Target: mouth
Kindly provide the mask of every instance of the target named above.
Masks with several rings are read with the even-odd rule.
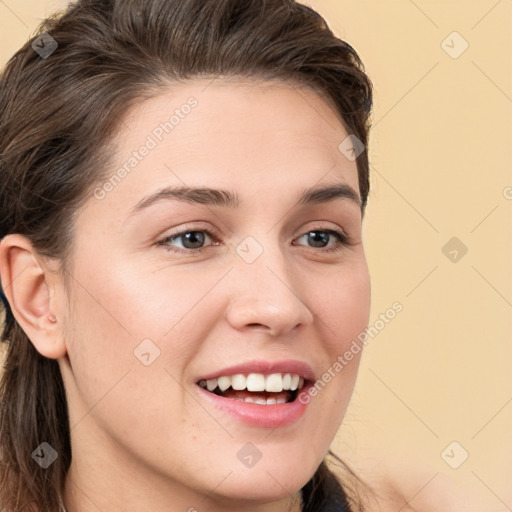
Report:
[[[269,374],[257,373],[249,373],[247,374],[239,373],[231,375],[223,375],[216,378],[199,380],[196,384],[203,389],[212,394],[225,398],[241,402],[252,403],[267,406],[294,402],[297,398],[300,391],[306,386],[309,381],[299,374],[293,373],[273,373]]]
[[[316,380],[315,372],[307,363],[296,360],[277,361],[263,360],[254,360],[228,367],[206,375],[199,376],[195,383],[198,394],[206,403],[237,421],[250,427],[279,429],[288,427],[300,421],[309,407],[310,399],[303,400],[302,396],[308,393]]]

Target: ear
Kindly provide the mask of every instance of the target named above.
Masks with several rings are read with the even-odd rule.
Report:
[[[49,285],[52,281],[53,275],[48,267],[44,265],[42,258],[33,247],[29,239],[19,234],[12,234],[4,237],[0,242],[0,277],[4,293],[9,303],[13,316],[30,340],[38,352],[45,357],[56,359],[66,354],[65,342],[61,338],[61,330],[59,321],[56,314],[51,308],[57,304],[52,299]]]

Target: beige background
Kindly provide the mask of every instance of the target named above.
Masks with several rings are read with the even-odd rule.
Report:
[[[336,33],[353,45],[362,58],[375,86],[374,128],[371,140],[372,188],[365,226],[366,245],[373,285],[371,325],[397,300],[404,308],[366,347],[354,396],[335,445],[336,452],[357,467],[370,481],[382,474],[390,477],[412,506],[423,504],[447,478],[458,484],[462,482],[483,497],[486,512],[512,510],[512,341],[512,225],[512,58],[512,1],[506,0],[441,2],[428,0],[364,1],[312,0],[308,3],[322,14]],[[68,2],[55,0],[0,0],[0,66],[19,48],[43,17]],[[450,248],[441,250],[453,236],[468,248],[465,255]],[[459,463],[465,450],[470,456],[457,470],[447,465]],[[460,505],[457,510],[470,510],[469,505]],[[445,451],[454,440],[459,444]]]

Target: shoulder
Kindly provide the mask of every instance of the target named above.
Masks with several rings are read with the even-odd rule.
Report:
[[[361,472],[360,477],[371,486],[375,493],[372,501],[368,505],[367,512],[479,512],[491,509],[490,494],[478,493],[466,483],[454,479],[436,469],[420,467],[410,464],[395,463],[387,465],[385,472],[378,474]]]

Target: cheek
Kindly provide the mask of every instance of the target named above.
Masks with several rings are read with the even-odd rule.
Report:
[[[336,269],[336,274],[317,280],[316,291],[310,295],[310,305],[314,310],[317,328],[320,334],[321,344],[318,348],[324,355],[317,380],[309,391],[309,396],[302,397],[317,413],[314,417],[314,426],[308,442],[314,451],[321,454],[325,453],[334,438],[344,418],[355,385],[363,344],[356,339],[367,328],[370,306],[370,283],[368,270],[364,261]]]
[[[74,306],[69,322],[73,327],[73,333],[70,337],[68,352],[78,385],[87,401],[93,403],[129,369],[146,368],[143,362],[153,361],[148,368],[166,369],[179,380],[184,369],[197,352],[201,341],[207,338],[214,311],[206,296],[219,280],[218,273],[198,276],[180,268],[155,270],[140,264],[131,266],[124,262],[107,259],[109,266],[101,265],[91,257],[89,263],[75,272],[76,280],[86,286],[77,285],[73,291]],[[156,379],[157,372],[152,371],[144,378],[149,380]]]
[[[106,302],[112,305],[112,309],[125,324],[136,339],[150,338],[155,340],[163,340],[169,337],[173,337],[176,332],[183,334],[183,325],[190,324],[191,318],[196,316],[209,292],[219,282],[219,272],[215,269],[208,272],[199,272],[197,268],[158,266],[154,262],[146,267],[142,263],[130,264],[119,262],[109,275],[103,296]]]
[[[318,316],[320,327],[324,330],[327,350],[332,357],[343,353],[360,334],[364,331],[368,324],[370,311],[371,291],[368,269],[364,261],[344,268],[340,268],[336,275],[325,281],[324,292],[315,294],[315,312]]]
[[[133,349],[135,339],[129,331],[130,327],[119,314],[118,308],[114,308],[91,281],[87,281],[87,288],[77,285],[73,291],[73,307],[68,316],[69,333],[66,339],[69,360],[71,365],[75,382],[82,399],[88,408],[92,408],[122,376],[128,372],[133,364]]]
[[[335,423],[341,420],[350,399],[356,379],[360,360],[364,346],[362,337],[368,324],[370,309],[371,290],[368,271],[366,263],[362,262],[345,269],[341,269],[335,279],[331,279],[329,286],[323,294],[317,294],[315,300],[315,313],[319,317],[317,324],[322,331],[323,347],[326,355],[317,384],[318,394],[315,395],[327,408],[336,419]]]
[[[113,272],[100,278],[100,274],[88,280],[87,291],[80,287],[73,291],[74,307],[69,318],[70,330],[68,352],[78,396],[75,396],[73,424],[78,423],[83,430],[90,424],[80,420],[84,416],[94,421],[113,436],[135,446],[138,433],[159,430],[164,438],[168,433],[183,429],[181,418],[187,415],[172,412],[184,410],[184,394],[180,384],[184,369],[196,351],[194,340],[201,339],[200,330],[186,315],[187,304],[198,302],[193,297],[185,301],[176,300],[176,308],[170,300],[171,294],[162,283],[146,285],[141,279],[129,279]],[[161,335],[170,330],[167,336]]]

